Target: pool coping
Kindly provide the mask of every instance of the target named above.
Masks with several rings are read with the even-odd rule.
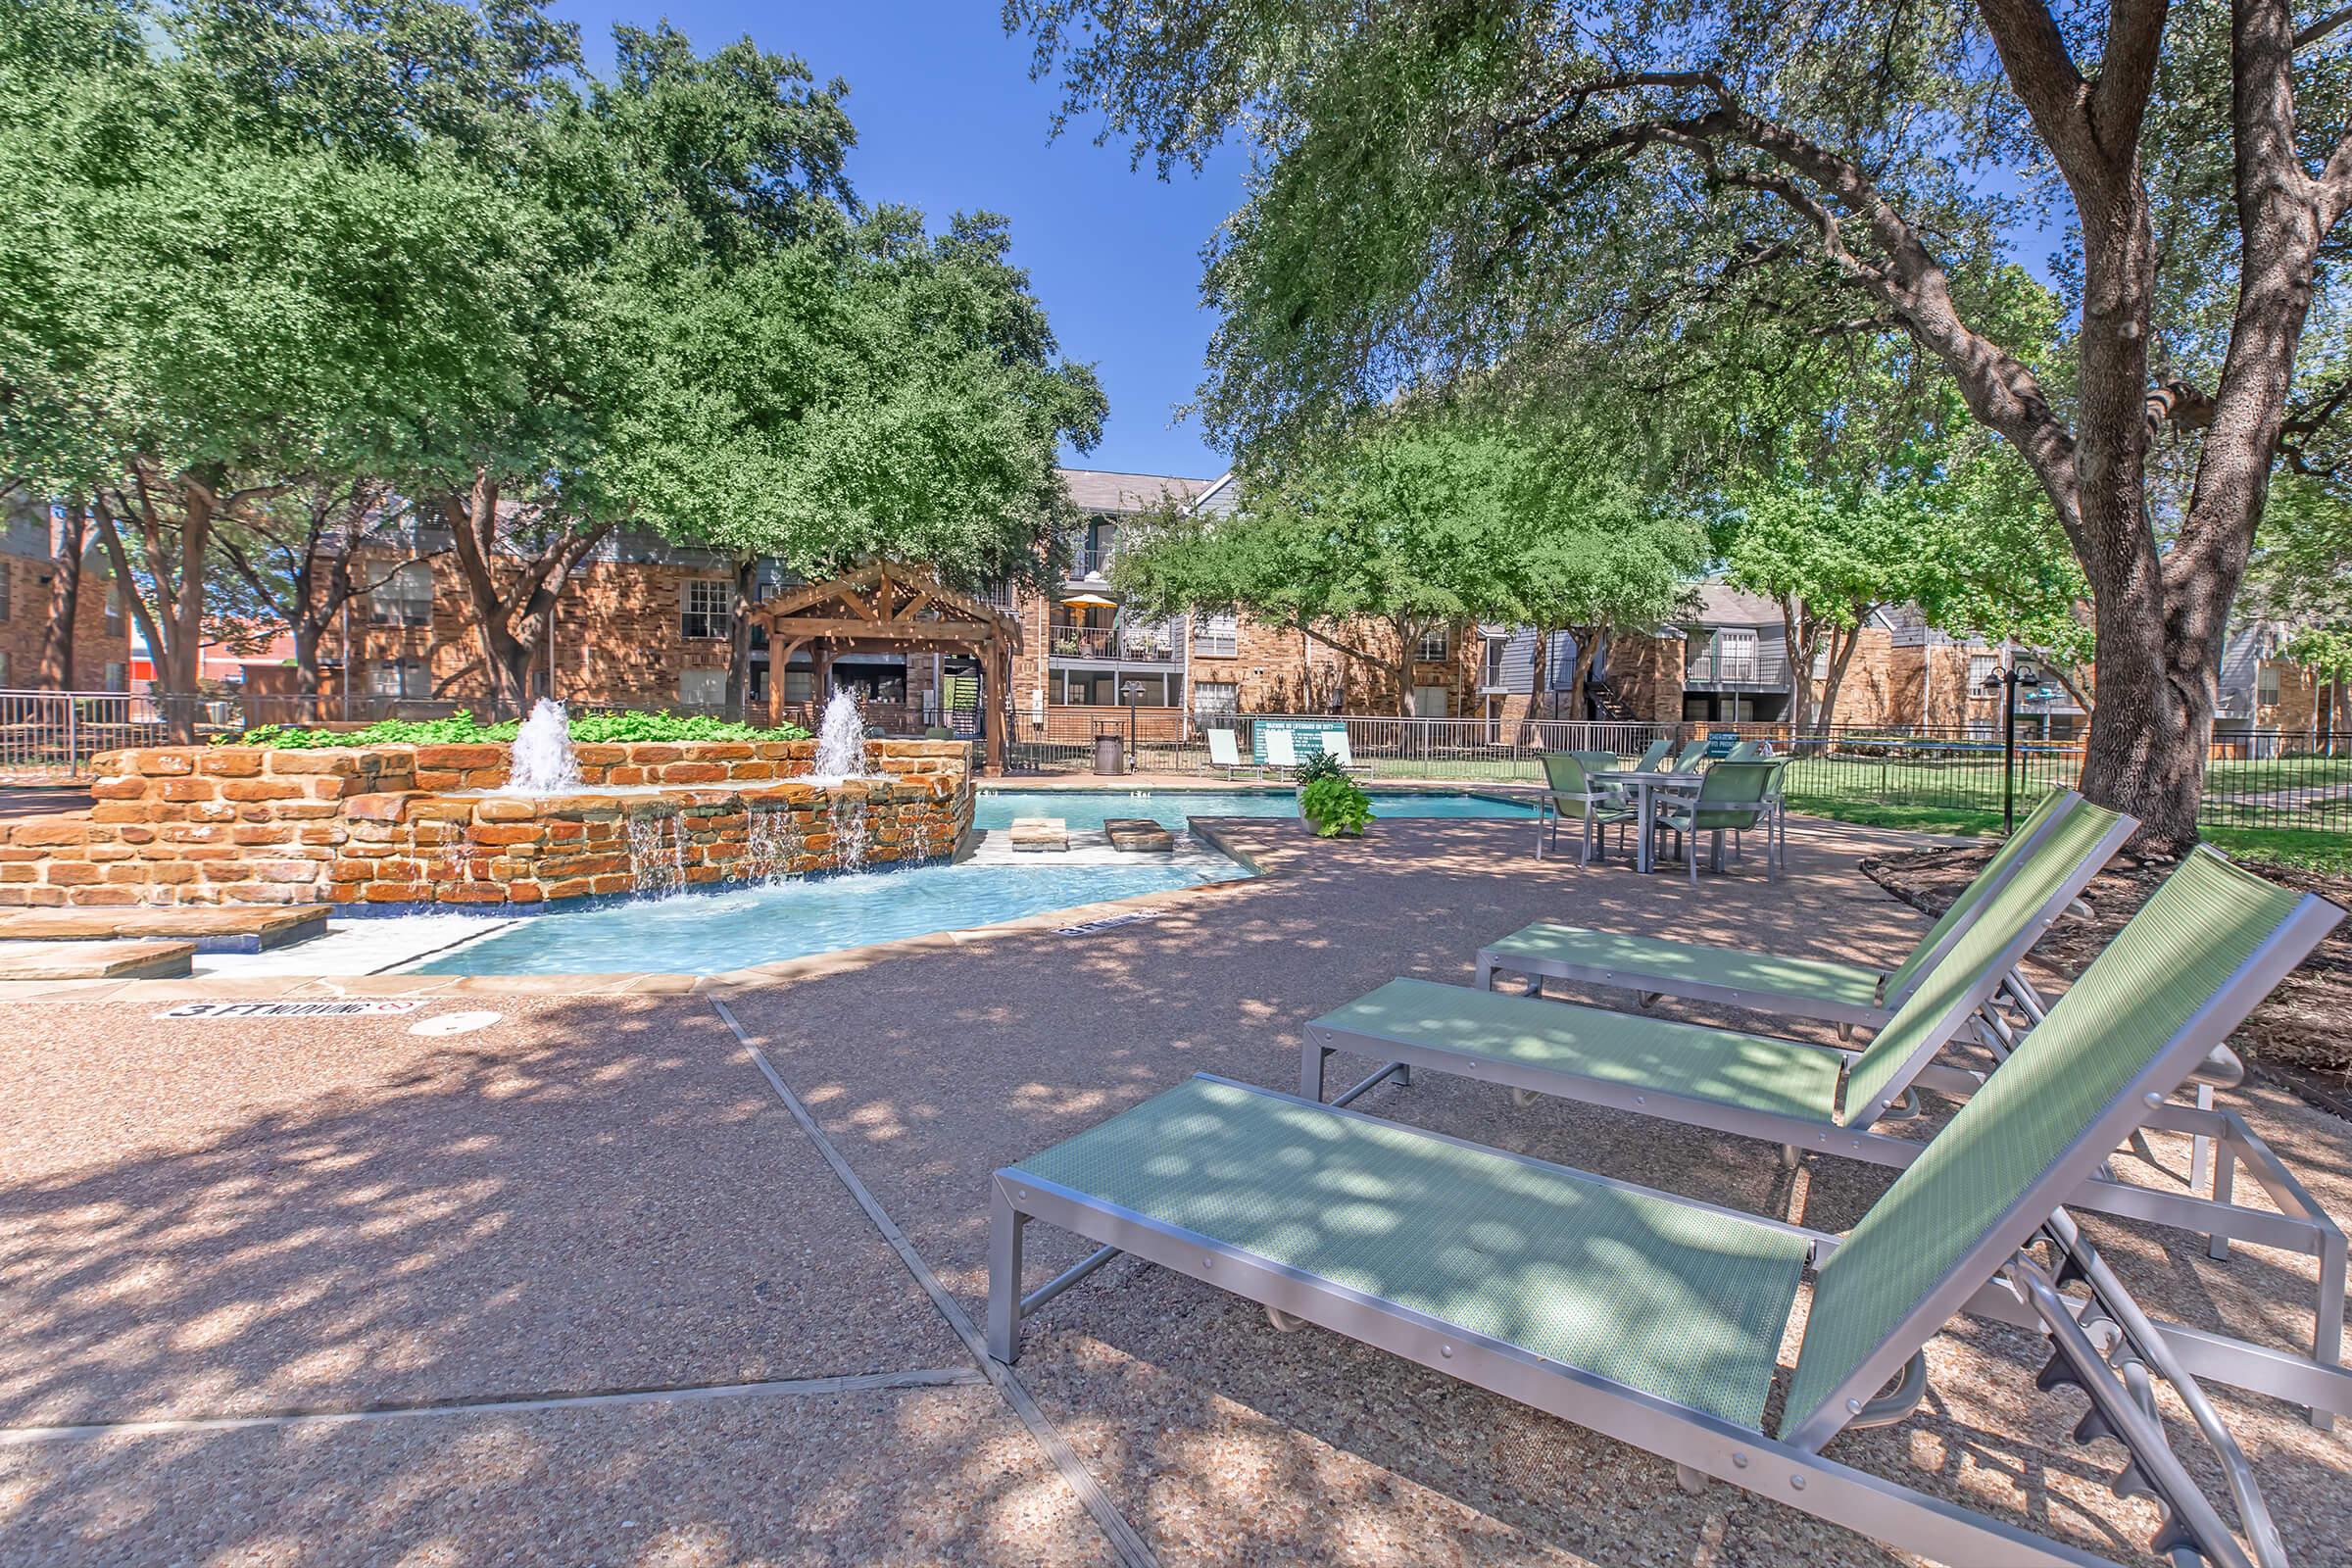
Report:
[[[1216,824],[1287,820],[1278,816],[1187,818],[1192,832],[1244,868],[1242,876],[1060,907],[999,921],[839,949],[705,975],[656,971],[576,972],[521,975],[434,975],[397,972],[343,976],[289,975],[125,980],[0,982],[0,1002],[174,1002],[198,1000],[270,1001],[549,995],[593,996],[656,996],[736,992],[807,980],[924,953],[953,951],[982,940],[1034,934],[1086,924],[1171,901],[1192,905],[1252,887],[1262,879],[1290,873],[1265,867],[1254,856],[1235,846]]]

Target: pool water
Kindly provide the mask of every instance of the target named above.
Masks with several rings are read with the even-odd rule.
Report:
[[[939,864],[610,905],[587,910],[528,916],[497,933],[417,964],[412,973],[524,974],[645,972],[707,974],[868,944],[976,926],[1098,901],[1155,893],[1247,874],[1240,865],[1161,861],[1140,865]]]
[[[1111,790],[1061,790],[1054,791],[983,791],[976,796],[974,826],[985,829],[1007,829],[1017,816],[1061,817],[1072,830],[1099,828],[1108,817],[1150,817],[1170,828],[1183,828],[1188,816],[1296,816],[1298,809],[1295,792],[1134,792]],[[1374,791],[1374,818],[1432,818],[1476,819],[1532,817],[1537,808],[1530,802],[1457,794]]]

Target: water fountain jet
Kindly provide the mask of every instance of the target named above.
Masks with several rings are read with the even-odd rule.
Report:
[[[576,792],[583,788],[583,775],[569,735],[567,713],[563,704],[542,697],[521,725],[513,744],[509,781],[501,793],[546,796]]]

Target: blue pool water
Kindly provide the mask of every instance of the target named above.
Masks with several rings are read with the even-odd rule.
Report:
[[[1017,816],[1062,817],[1072,830],[1100,827],[1107,817],[1151,817],[1170,828],[1183,828],[1187,816],[1296,816],[1298,808],[1294,792],[1133,792],[1113,790],[984,791],[976,797],[974,824],[980,828],[1007,828]],[[1460,794],[1373,792],[1375,818],[1514,818],[1534,816],[1534,804]]]
[[[616,904],[587,910],[528,916],[506,930],[419,964],[415,973],[532,974],[640,971],[706,974],[872,943],[969,927],[1108,899],[1154,893],[1246,874],[1238,864],[1223,872],[1212,866],[1161,862],[1140,865],[938,865],[806,880],[764,887]]]

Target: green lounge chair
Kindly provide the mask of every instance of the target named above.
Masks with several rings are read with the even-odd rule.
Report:
[[[1239,750],[1237,732],[1232,728],[1212,727],[1205,731],[1210,764],[1220,770],[1228,780],[1245,769],[1262,777],[1263,766],[1242,757]]]
[[[2284,1553],[2250,1465],[2199,1385],[2182,1332],[2151,1322],[2062,1206],[2113,1149],[2342,916],[2332,906],[2239,877],[2217,911],[2205,885],[2229,866],[2197,859],[2173,878],[1842,1240],[1204,1074],[993,1176],[988,1349],[1001,1362],[1017,1357],[1023,1320],[1121,1250],[1261,1304],[1276,1330],[1312,1323],[1669,1459],[1687,1489],[1717,1479],[1938,1562],[2081,1567],[2106,1559],[1825,1454],[1843,1430],[1904,1421],[1928,1396],[1927,1343],[1963,1312],[2040,1330],[2055,1346],[2037,1386],[2077,1383],[2092,1403],[2077,1441],[2113,1436],[2130,1453],[2116,1490],[2156,1495],[2165,1513],[2156,1555],[2184,1545],[2216,1563],[2282,1568]],[[2170,1384],[2215,1454],[2251,1550],[2234,1536],[2142,1401],[2157,1378]],[[1087,1260],[1024,1296],[1025,1228],[1035,1219],[1102,1245]],[[1811,1299],[1778,1421],[1766,1421],[1781,1342],[1809,1270]],[[2028,1250],[2046,1241],[2057,1274]],[[2058,1278],[2080,1279],[2082,1297],[2062,1295]]]
[[[1663,771],[1680,773],[1692,771],[1698,761],[1705,758],[1709,742],[1704,736],[1689,744],[1676,758],[1672,764]]]
[[[1478,984],[1485,989],[1500,972],[1525,975],[1532,991],[1544,978],[1633,990],[1645,1001],[1660,996],[1720,1003],[1773,1013],[1876,1028],[1894,1014],[1935,962],[1982,912],[1985,903],[2030,856],[2046,850],[2051,827],[2085,804],[2078,793],[2056,790],[2013,832],[1979,874],[1893,970],[1884,972],[1824,960],[1783,957],[1742,950],[1618,934],[1548,922],[1534,923],[1479,950]]]
[[[1651,771],[1662,765],[1673,746],[1669,740],[1661,739],[1651,743],[1633,766],[1633,771],[1643,772]]]
[[[1740,740],[1723,760],[1737,762],[1769,760],[1771,753],[1770,741],[1758,739]]]
[[[2022,1036],[1998,1037],[1983,1023],[2000,980],[2136,823],[2085,807],[2064,825],[2070,835],[2107,830],[2087,855],[2039,855],[2010,879],[1865,1049],[1824,1047],[1661,1018],[1415,980],[1397,979],[1307,1024],[1301,1049],[1301,1095],[1320,1100],[1326,1056],[1339,1050],[1386,1064],[1335,1099],[1346,1104],[1388,1077],[1432,1070],[1502,1085],[1522,1103],[1543,1096],[1779,1144],[1788,1164],[1806,1150],[1900,1167],[1916,1159],[1925,1144],[1880,1130],[1882,1123],[1916,1112],[1919,1088],[1963,1101],[1999,1076],[1935,1064],[1942,1046],[1971,1028],[1997,1058],[2038,1037],[2055,1010]],[[2278,1156],[2233,1112],[2170,1104],[2147,1107],[2143,1124],[2199,1136],[2257,1178],[2277,1211],[2236,1204],[2226,1174],[2218,1172],[2211,1194],[2136,1186],[2104,1171],[2067,1200],[2086,1209],[2316,1256],[2320,1265],[2309,1360],[2297,1365],[2329,1374],[2319,1398],[2304,1398],[2324,1428],[2330,1412],[2352,1411],[2352,1373],[2340,1369],[2347,1248],[2344,1235]],[[2270,885],[2202,850],[2167,882],[2169,907],[2211,907],[2216,923]],[[2227,1352],[2229,1380],[2278,1393],[2243,1357],[2278,1353],[2240,1345]]]
[[[1740,834],[1762,823],[1770,831],[1773,814],[1768,797],[1780,767],[1778,763],[1725,760],[1708,768],[1694,797],[1667,802],[1654,819],[1654,827],[1676,833],[1693,887],[1697,882],[1697,840],[1700,833],[1713,834],[1712,869],[1722,870],[1723,834]],[[1768,876],[1778,879],[1777,858],[1768,843]]]
[[[1572,816],[1580,820],[1580,864],[1590,863],[1596,834],[1601,837],[1605,851],[1605,828],[1613,824],[1620,828],[1621,848],[1626,825],[1634,821],[1636,813],[1617,797],[1592,783],[1577,754],[1564,752],[1544,753],[1543,760],[1549,788],[1539,804],[1539,850],[1544,842],[1544,818],[1549,818],[1549,841],[1555,850],[1560,821]]]

